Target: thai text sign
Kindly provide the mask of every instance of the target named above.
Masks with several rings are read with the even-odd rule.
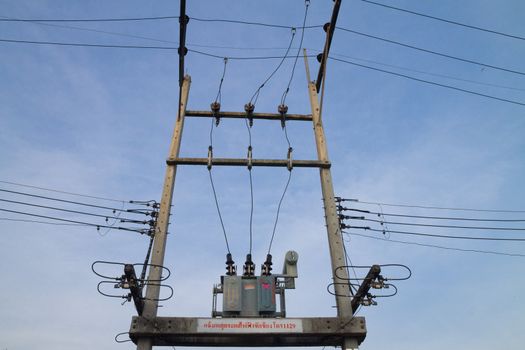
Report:
[[[229,319],[219,318],[217,319],[198,319],[197,332],[204,333],[303,333],[302,319],[257,319],[235,318]]]

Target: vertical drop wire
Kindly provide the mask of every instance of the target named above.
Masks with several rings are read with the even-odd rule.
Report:
[[[221,212],[213,179],[211,167],[207,170],[209,170],[209,177],[212,190],[217,211],[226,245],[228,254],[231,254],[229,244],[225,227]],[[222,75],[220,81],[217,94],[214,102],[221,102],[222,95],[221,94],[222,85],[224,80],[228,59],[224,57],[224,66]],[[211,126],[209,135],[210,139],[210,149],[213,150],[213,133],[215,121],[212,117],[211,122]]]
[[[292,172],[290,169],[288,179],[281,197],[278,206],[276,216],[274,223],[273,230],[267,254],[270,254],[275,234],[277,225],[278,223],[281,206],[291,180]]]
[[[281,98],[281,105],[285,104],[287,95],[289,91],[291,84],[293,80],[295,70],[297,62],[302,46],[304,38],[305,27],[310,1],[306,0],[305,3],[305,11],[303,21],[300,43],[297,52],[292,69],[289,81],[285,90]],[[280,213],[281,207],[288,188],[289,186],[292,174],[292,170],[289,170],[289,176],[282,194],[278,205],[275,219],[271,237],[268,250],[268,254],[270,254],[273,242],[275,235]],[[284,123],[283,129],[285,138],[288,145],[289,150],[292,149],[290,140],[287,131],[286,123]]]

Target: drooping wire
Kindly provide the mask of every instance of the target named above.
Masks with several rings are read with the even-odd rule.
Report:
[[[289,186],[292,175],[292,171],[290,169],[288,179],[286,183],[285,187],[278,204],[276,215],[273,227],[273,229],[269,246],[267,255],[268,254],[270,254],[277,226],[278,223],[281,206]]]
[[[217,196],[212,174],[212,168],[210,165],[208,168],[209,177],[212,190],[216,207],[224,237],[227,251],[230,255],[230,249],[226,231],[220,208],[219,202]],[[216,94],[215,102],[220,104],[222,96],[221,92],[223,83],[225,77],[228,59],[224,57],[224,66],[218,89],[217,96]],[[209,135],[210,141],[209,151],[212,152],[213,146],[213,135],[214,127],[217,127],[218,125],[212,117],[210,131]]]
[[[221,92],[224,79],[226,71],[228,60],[228,59],[226,56],[224,59],[224,63],[223,72],[220,81],[217,95],[215,99],[215,102],[221,103]]]
[[[254,93],[250,99],[249,103],[256,105],[259,95],[260,91],[265,85],[276,73],[282,65],[287,57],[292,45],[296,32],[296,28],[292,26],[291,30],[292,32],[290,41],[287,49],[284,56],[281,60],[277,66],[271,73],[257,89]]]
[[[357,236],[370,239],[378,240],[380,241],[397,243],[401,244],[419,246],[433,248],[447,250],[462,252],[477,253],[498,255],[516,257],[521,257],[525,258],[525,254],[514,253],[510,253],[494,251],[483,250],[473,249],[460,248],[438,245],[415,242],[405,241],[388,238],[384,238],[367,235],[353,232],[343,231],[343,233],[353,236]]]
[[[288,82],[287,87],[284,92],[281,98],[281,104],[285,105],[286,98],[290,88],[293,79],[296,66],[299,57],[303,42],[304,37],[305,27],[310,2],[311,1],[307,0],[305,2],[305,10],[302,29],[301,30],[301,36],[299,45],[296,56],[295,57],[294,62],[291,73],[290,78]]]
[[[252,147],[252,143],[251,126],[252,120],[249,121],[248,111],[247,107],[251,107],[252,112],[255,107],[261,90],[265,85],[276,73],[282,65],[284,61],[287,57],[293,43],[294,38],[296,33],[296,29],[292,27],[292,33],[290,41],[288,47],[284,56],[281,60],[277,66],[271,73],[257,89],[250,99],[249,103],[245,107],[247,113],[245,116],[245,123],[248,133],[248,145],[248,154],[251,158]],[[251,168],[251,164],[248,167],[249,174],[250,194],[250,202],[249,233],[249,254],[251,255],[252,251],[253,241],[253,215],[254,207],[253,184],[253,180]]]
[[[211,171],[209,171],[209,176],[215,201],[216,206],[219,218],[223,232],[228,253],[230,253],[230,250],[227,236],[222,216],[220,210],[219,204],[213,180],[211,173]]]
[[[304,30],[308,12],[310,1],[306,0],[305,3],[305,10],[302,29],[300,42],[296,56],[294,62],[289,80],[286,88],[281,98],[281,102],[280,106],[287,108],[285,105],[286,98],[290,88],[293,79],[296,66],[299,55],[301,50],[304,37]],[[273,242],[275,235],[280,213],[281,207],[292,177],[292,168],[288,167],[289,175],[285,186],[277,207],[276,215],[273,228],[268,250],[268,254],[270,254]],[[288,156],[291,157],[292,148],[290,140],[288,136],[286,123],[283,120],[282,127],[286,141],[288,145]]]

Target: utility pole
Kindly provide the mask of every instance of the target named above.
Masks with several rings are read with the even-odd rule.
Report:
[[[148,319],[153,319],[157,317],[158,301],[160,293],[160,281],[162,278],[162,268],[164,261],[165,252],[172,200],[175,180],[177,168],[177,164],[167,164],[162,196],[159,211],[157,225],[155,229],[153,251],[150,269],[148,279],[150,283],[147,287],[142,316]],[[182,135],[191,79],[189,76],[185,76],[182,83],[181,94],[181,99],[178,111],[178,114],[173,133],[169,150],[168,158],[177,158],[179,154]],[[152,339],[147,337],[137,339],[137,350],[152,350]]]
[[[351,318],[353,315],[351,304],[349,283],[347,270],[341,267],[346,265],[346,261],[344,257],[344,244],[341,233],[339,219],[337,211],[330,168],[320,168],[320,174],[321,186],[329,246],[334,287],[336,297],[337,316],[343,318]],[[316,82],[310,80],[310,76],[306,54],[304,57],[306,67],[309,93],[317,152],[319,161],[329,162],[328,152],[317,92]],[[343,350],[348,349],[357,349],[358,345],[355,339],[344,339]]]

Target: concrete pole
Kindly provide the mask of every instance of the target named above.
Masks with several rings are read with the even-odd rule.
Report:
[[[167,165],[163,190],[155,232],[153,250],[151,262],[152,265],[163,266],[164,260],[167,237],[173,194],[177,165]],[[191,78],[187,74],[184,78],[181,90],[181,97],[177,120],[176,121],[169,151],[168,158],[177,158],[179,153],[189,92]],[[155,284],[147,286],[144,306],[144,310],[142,316],[147,319],[153,319],[157,316],[158,304],[158,300],[160,293],[160,289],[159,282],[162,277],[162,268],[158,267],[150,267],[148,280]],[[142,338],[137,340],[137,350],[152,350],[152,338]]]
[[[343,318],[350,318],[353,316],[347,270],[342,267],[336,272],[336,268],[346,265],[346,261],[344,255],[344,245],[340,229],[337,210],[335,200],[331,172],[330,168],[320,168],[320,174],[321,186],[322,192],[329,246],[336,303],[338,317]],[[319,161],[329,161],[327,146],[322,122],[317,90],[315,82],[310,81],[310,77],[306,55],[305,60],[307,74],[309,94],[312,112],[313,124],[318,157]],[[345,338],[342,345],[342,349],[356,349],[358,348],[356,339]]]

